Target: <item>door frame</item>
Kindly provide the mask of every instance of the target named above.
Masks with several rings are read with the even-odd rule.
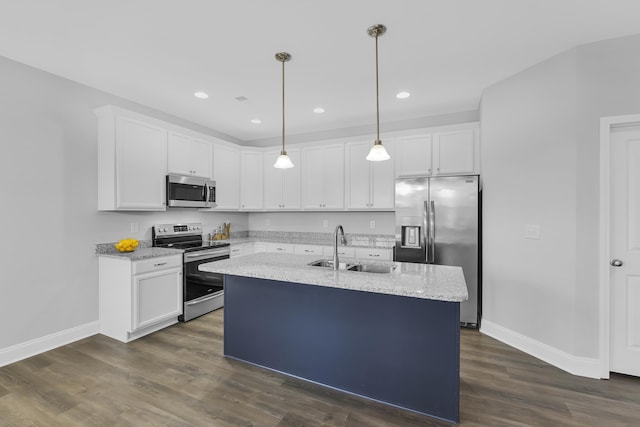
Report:
[[[600,240],[599,269],[599,296],[600,306],[599,337],[601,377],[606,379],[610,378],[610,335],[611,315],[610,311],[611,291],[611,271],[609,267],[611,252],[611,237],[610,228],[611,206],[611,194],[610,190],[611,176],[610,165],[611,131],[616,127],[631,125],[640,125],[640,114],[603,117],[600,120],[600,211],[599,235]]]

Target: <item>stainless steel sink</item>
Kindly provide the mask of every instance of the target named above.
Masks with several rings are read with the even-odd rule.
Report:
[[[346,263],[339,263],[338,266],[339,266],[338,270],[351,271],[365,272],[372,273],[385,274],[389,273],[394,270],[395,266],[393,265],[378,264]],[[333,269],[333,264],[332,260],[322,260],[318,260],[310,263],[308,265],[312,266],[328,268]]]
[[[357,264],[348,270],[353,271],[366,272],[370,273],[387,274],[394,270],[395,266],[393,265],[371,264]]]
[[[332,269],[333,269],[333,261],[331,260],[318,260],[307,264],[311,266],[322,267]],[[357,264],[349,263],[345,263],[339,262],[338,265],[338,270],[352,270],[353,267],[357,266]]]

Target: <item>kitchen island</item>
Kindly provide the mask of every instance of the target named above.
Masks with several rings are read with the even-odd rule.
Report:
[[[462,268],[408,263],[375,263],[395,265],[391,272],[383,274],[333,270],[307,265],[319,257],[311,256],[260,253],[201,265],[202,270],[225,274],[224,355],[336,389],[455,423],[459,423],[459,302],[468,298]]]

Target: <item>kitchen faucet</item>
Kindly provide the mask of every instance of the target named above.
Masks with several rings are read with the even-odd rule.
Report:
[[[342,225],[337,225],[335,232],[334,248],[333,255],[333,270],[338,270],[339,268],[338,245],[338,234],[340,231],[341,235],[341,241],[342,245],[346,246],[347,242],[345,237],[344,232]]]

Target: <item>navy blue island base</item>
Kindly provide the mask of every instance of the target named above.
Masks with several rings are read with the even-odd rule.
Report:
[[[224,338],[224,352],[226,356],[346,392],[454,423],[459,423],[459,350],[460,346],[459,303],[392,295],[246,277],[225,275]]]

